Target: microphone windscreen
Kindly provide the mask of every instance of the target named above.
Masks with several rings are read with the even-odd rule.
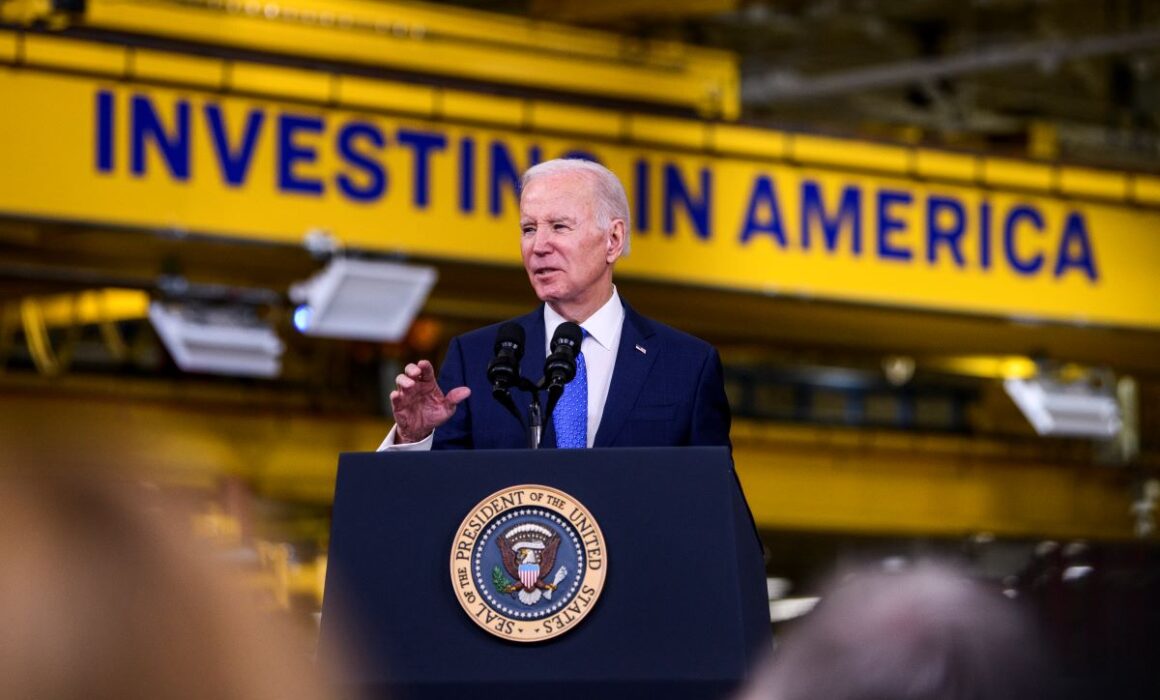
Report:
[[[579,325],[573,322],[564,322],[558,326],[553,336],[551,343],[551,348],[552,352],[557,352],[561,346],[567,346],[574,354],[579,351],[583,336],[582,330]]]
[[[501,351],[506,349],[517,361],[523,357],[525,341],[526,336],[524,328],[519,324],[512,322],[508,322],[500,326],[497,333],[496,340],[493,352],[498,355]]]

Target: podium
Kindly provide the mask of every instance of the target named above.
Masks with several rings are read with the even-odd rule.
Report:
[[[342,657],[327,670],[337,689],[355,696],[424,700],[439,698],[510,697],[532,693],[548,698],[727,698],[769,648],[770,630],[762,550],[725,447],[575,450],[497,450],[342,454],[339,461],[320,639],[320,659]],[[488,496],[511,486],[537,484],[571,495],[591,513],[603,534],[604,587],[588,614],[565,633],[540,642],[520,643],[497,637],[476,624],[457,597],[452,579],[453,547],[465,518]]]

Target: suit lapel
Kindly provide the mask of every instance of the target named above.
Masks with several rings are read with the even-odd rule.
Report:
[[[654,333],[648,321],[624,303],[625,318],[608,395],[594,443],[597,448],[610,446],[619,433],[643,388],[650,370],[661,348],[652,341]]]

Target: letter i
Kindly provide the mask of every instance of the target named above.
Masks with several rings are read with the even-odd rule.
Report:
[[[475,140],[470,137],[463,137],[460,142],[460,152],[459,167],[460,173],[459,182],[460,186],[459,199],[459,208],[462,213],[472,213],[475,208]]]
[[[979,243],[980,267],[984,270],[990,269],[991,263],[991,207],[989,201],[983,200],[980,206],[979,235],[980,233]]]
[[[96,130],[95,134],[96,166],[99,172],[112,172],[114,165],[114,128],[115,124],[114,95],[109,90],[102,90],[97,92],[96,101]]]
[[[648,161],[644,159],[638,159],[635,165],[634,181],[635,199],[636,208],[634,226],[638,232],[648,231],[650,226],[649,215],[650,174]]]

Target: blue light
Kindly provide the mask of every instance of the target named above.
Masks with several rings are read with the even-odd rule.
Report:
[[[296,308],[293,315],[293,326],[300,332],[305,333],[309,326],[312,310],[308,305],[303,304]]]

